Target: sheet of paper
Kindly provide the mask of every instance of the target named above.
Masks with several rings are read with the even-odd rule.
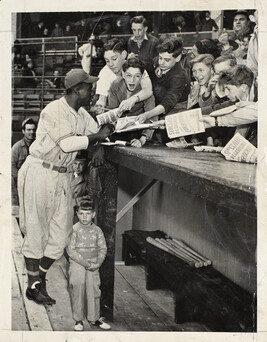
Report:
[[[103,125],[109,123],[113,123],[117,121],[119,115],[119,110],[117,107],[116,109],[107,111],[107,112],[97,115],[96,117],[99,125]]]
[[[205,131],[203,122],[202,121],[202,113],[200,108],[195,109],[173,114],[167,115],[165,119],[167,132],[169,138],[171,139],[184,136],[200,133]]]
[[[223,149],[221,152],[225,157],[228,160],[240,162],[252,163],[256,163],[257,161],[257,148],[254,146],[240,134],[236,133],[234,136]]]

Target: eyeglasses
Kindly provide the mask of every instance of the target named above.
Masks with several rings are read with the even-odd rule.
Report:
[[[134,75],[125,73],[124,75],[125,79],[129,80],[133,80],[131,79],[136,80],[141,79],[142,76],[143,75],[139,74]]]

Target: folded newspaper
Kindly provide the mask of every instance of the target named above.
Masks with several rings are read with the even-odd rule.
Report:
[[[254,146],[240,134],[236,133],[232,139],[226,145],[221,152],[225,157],[227,160],[240,162],[253,163],[257,163],[257,148]]]
[[[200,133],[205,131],[204,125],[202,120],[202,113],[200,108],[195,109],[182,112],[169,115],[166,116],[165,121],[168,137],[171,139],[189,135]]]

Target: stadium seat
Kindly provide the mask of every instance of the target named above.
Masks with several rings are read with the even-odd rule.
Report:
[[[54,94],[44,94],[43,99],[43,105],[45,106],[49,103],[53,101],[55,97]]]
[[[27,109],[38,110],[36,109],[40,110],[40,98],[39,94],[27,94],[26,97]]]

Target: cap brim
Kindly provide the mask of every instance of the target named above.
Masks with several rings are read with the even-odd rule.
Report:
[[[249,16],[249,15],[248,11],[244,10],[245,11],[239,10],[241,11],[237,11],[232,14],[232,18],[233,17],[239,14],[243,14],[247,16],[248,18]]]
[[[88,77],[80,83],[94,83],[98,81],[99,79],[99,78],[94,76],[88,75]]]

